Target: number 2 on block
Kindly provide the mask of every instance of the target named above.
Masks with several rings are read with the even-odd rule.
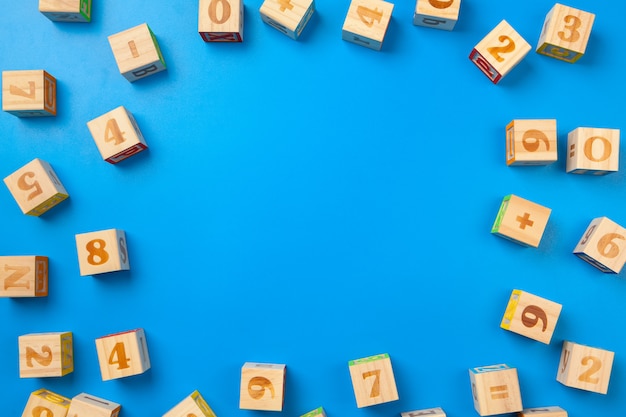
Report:
[[[126,369],[130,367],[129,363],[131,359],[126,357],[125,346],[123,342],[117,342],[113,348],[109,356],[108,361],[109,365],[118,365],[117,369],[119,370]]]
[[[379,396],[380,394],[380,376],[381,370],[379,369],[377,370],[365,372],[362,375],[363,379],[366,379],[372,376],[376,377],[375,378],[370,392],[370,398],[374,398]]]
[[[581,363],[583,366],[587,366],[592,361],[590,368],[581,374],[578,379],[579,381],[588,383],[597,384],[600,378],[592,376],[595,374],[602,368],[602,363],[600,359],[596,357],[592,356],[586,356],[582,358]]]
[[[44,344],[41,349],[43,354],[37,353],[34,349],[30,347],[26,347],[26,363],[28,367],[33,367],[33,359],[42,366],[45,367],[49,366],[51,364],[53,356],[52,351],[50,347]]]
[[[501,43],[507,42],[507,44],[503,46],[496,46],[487,48],[487,51],[499,62],[503,62],[505,58],[499,55],[512,52],[515,50],[515,44],[513,40],[509,37],[505,35],[503,35],[498,38]]]
[[[374,10],[364,6],[358,6],[356,12],[362,22],[368,27],[372,27],[376,21],[377,22],[380,23],[383,16],[383,12],[378,10],[376,7]]]

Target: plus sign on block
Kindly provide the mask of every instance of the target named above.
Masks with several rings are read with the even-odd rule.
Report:
[[[552,209],[550,209],[530,201],[511,194],[504,197],[499,211],[491,231],[494,234],[526,246],[538,247],[548,221]]]

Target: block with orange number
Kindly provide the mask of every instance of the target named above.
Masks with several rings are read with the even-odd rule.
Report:
[[[64,397],[46,389],[40,389],[31,393],[21,417],[31,417],[35,416],[48,417],[65,417],[68,413],[71,402],[69,398]]]
[[[82,393],[72,398],[70,407],[68,413],[68,417],[117,417],[121,409],[121,405],[86,393]]]
[[[199,0],[198,31],[200,35],[205,42],[243,42],[243,36],[244,9],[242,0]]]
[[[536,50],[538,53],[571,63],[575,62],[582,57],[585,52],[595,18],[594,14],[556,3],[548,13],[546,17]]]
[[[342,39],[377,51],[381,50],[394,7],[394,4],[380,0],[352,0],[342,29]]]
[[[458,20],[461,4],[461,0],[417,0],[415,10],[413,22],[414,25],[446,30],[453,30]]]
[[[35,333],[18,336],[20,378],[51,377],[58,377],[66,375],[74,371],[73,360],[73,338],[71,332],[50,332],[48,333]]]
[[[79,263],[80,275],[82,276],[113,272],[130,269],[128,253],[125,232],[118,229],[109,229],[105,230],[92,232],[75,235]]]
[[[486,366],[469,369],[469,371],[473,398],[476,411],[482,416],[489,416],[498,414],[519,412],[523,409],[517,371],[517,368],[512,368],[505,364]]]
[[[473,48],[469,58],[473,62],[495,85],[516,66],[527,54],[532,47],[513,28],[507,21],[503,20]]]
[[[580,127],[572,131],[568,135],[568,139],[566,169],[567,173],[580,174],[605,175],[619,170],[619,160],[620,130],[618,129]]]
[[[122,106],[113,110],[88,122],[87,125],[94,140],[103,159],[111,164],[115,164],[148,148],[147,144],[132,114]]]
[[[297,39],[315,11],[315,7],[314,0],[265,0],[260,9],[261,18],[266,23],[293,39]]]
[[[545,165],[553,163],[558,160],[557,149],[557,128],[555,119],[525,120],[517,119],[510,122],[506,127],[506,162],[508,166],[523,165]]]
[[[502,320],[500,327],[546,344],[550,343],[553,334],[563,305],[517,289],[512,292]]]
[[[53,21],[66,22],[91,22],[91,4],[92,0],[39,0],[39,11],[49,19]]]
[[[307,413],[299,417],[326,417],[325,411],[324,411],[323,407],[320,407]]]
[[[549,219],[551,213],[551,209],[545,207],[512,194],[504,197],[492,229],[491,233],[526,246],[538,247]]]
[[[109,42],[120,72],[128,81],[132,82],[153,74],[166,70],[166,65],[155,36],[146,23],[134,27],[108,37]]]
[[[388,354],[378,354],[370,357],[349,361],[349,369],[358,408],[394,401],[399,399],[390,358]]]
[[[97,354],[103,381],[131,376],[141,374],[150,369],[150,362],[144,329],[135,329],[128,331],[122,332],[101,337],[96,340],[96,344]]]
[[[69,197],[67,192],[63,185],[59,180],[51,165],[45,161],[39,159],[35,159],[4,178],[4,182],[24,214],[38,217],[46,212],[50,209]]]
[[[565,385],[570,387],[602,394],[606,394],[608,390],[614,357],[614,352],[602,349],[587,346],[567,341],[564,341],[556,380]]]
[[[422,416],[437,417],[447,417],[443,409],[438,407],[439,408],[434,408],[405,412],[401,413],[401,417],[418,417]]]
[[[275,411],[282,411],[284,400],[284,395],[286,372],[286,365],[282,364],[255,363],[247,362],[242,366],[240,390],[240,409]]]
[[[573,251],[574,254],[605,273],[619,273],[626,262],[626,229],[606,217],[600,217],[592,220],[579,242]]]
[[[0,256],[0,297],[42,297],[48,295],[48,258],[43,256]]]
[[[191,416],[202,417],[216,417],[215,414],[204,399],[200,393],[196,390],[184,399],[173,408],[163,415],[162,417],[187,417]]]
[[[57,112],[56,89],[56,79],[44,70],[22,70],[18,71],[2,71],[2,106],[4,111],[19,117],[56,116]]]
[[[568,413],[563,409],[559,407],[555,406],[551,406],[549,407],[543,407],[529,408],[522,410],[518,417],[568,417]]]

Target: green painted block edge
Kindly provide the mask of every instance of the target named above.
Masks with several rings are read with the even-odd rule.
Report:
[[[311,417],[319,415],[324,415],[323,407],[320,407],[303,415],[300,417]]]
[[[500,226],[505,213],[508,206],[511,195],[506,195],[503,200],[499,210],[495,221],[493,227],[492,225],[491,233],[498,233],[499,231]]]
[[[388,359],[389,355],[385,353],[385,354],[376,355],[364,358],[349,361],[349,366],[357,365],[371,362],[384,359]]]
[[[80,9],[80,13],[89,23],[91,20],[91,1],[93,0],[81,0]],[[82,6],[86,5],[85,6],[85,7]]]
[[[167,67],[162,54],[160,47],[154,34],[148,25],[148,29],[151,37],[156,48],[159,59],[165,68]]]

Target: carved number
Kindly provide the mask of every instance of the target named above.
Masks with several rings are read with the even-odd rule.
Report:
[[[26,178],[35,178],[35,173],[29,171],[20,176],[17,181],[18,188],[25,191],[28,191],[34,188],[34,192],[30,193],[27,199],[29,201],[43,192],[40,186],[38,181],[34,181],[30,185],[26,180]]]
[[[269,390],[271,394],[271,398],[275,398],[275,391],[273,385],[269,379],[262,377],[257,376],[250,379],[248,386],[248,392],[251,398],[256,399],[261,399],[265,395],[265,391]]]
[[[369,371],[362,374],[362,378],[365,379],[369,377],[374,376],[375,377],[370,394],[370,398],[378,397],[380,394],[380,375],[381,371],[379,370],[375,370],[373,371]]]
[[[539,307],[535,305],[529,305],[523,310],[522,315],[522,322],[524,326],[531,328],[537,325],[540,320],[542,321],[542,332],[545,332],[547,328],[547,316],[544,310]]]
[[[546,151],[550,151],[550,145],[548,137],[542,131],[534,129],[530,129],[523,134],[522,140],[522,144],[525,150],[529,152],[534,152],[538,150],[542,141],[545,145]]]
[[[377,22],[380,23],[383,16],[383,12],[378,10],[376,7],[374,10],[368,8],[364,6],[357,6],[357,14],[362,22],[368,27],[372,27],[376,21]]]
[[[14,85],[10,85],[9,90],[10,94],[22,96],[33,100],[35,99],[35,82],[33,81],[29,81],[28,83],[29,87],[29,91],[27,92],[24,90]]]
[[[104,138],[105,142],[109,142],[113,141],[114,145],[118,145],[124,142],[125,140],[124,136],[123,136],[125,132],[121,132],[121,131],[117,122],[115,119],[109,119],[106,124],[105,129]]]
[[[558,35],[560,39],[566,42],[575,42],[580,38],[580,33],[576,30],[581,26],[582,22],[578,17],[571,15],[567,15],[564,17],[564,21],[571,25],[563,27],[571,32],[568,37],[564,31],[559,31]]]
[[[603,137],[599,136],[594,136],[589,138],[585,141],[584,148],[584,153],[587,158],[591,161],[596,162],[601,162],[608,159],[610,156],[612,151],[612,147],[611,142],[607,139]],[[593,145],[596,140],[600,140],[603,145],[603,152],[601,158],[595,158],[593,154]]]
[[[118,342],[114,346],[108,359],[108,364],[113,365],[118,364],[118,370],[125,369],[130,367],[129,362],[131,359],[126,357],[125,346],[123,342]]]
[[[101,265],[107,262],[109,258],[109,254],[104,250],[106,243],[103,239],[95,239],[87,242],[86,248],[89,253],[87,260],[89,264],[94,265]]]
[[[41,406],[37,406],[33,408],[32,413],[32,417],[50,417],[54,417],[54,413],[49,409],[45,407]],[[45,412],[45,416],[44,415]]]
[[[624,240],[626,239],[623,235],[615,233],[609,233],[605,235],[598,241],[597,248],[601,255],[607,258],[614,258],[618,256],[620,251],[619,246],[613,241],[616,239]]]
[[[212,0],[209,5],[208,14],[211,21],[217,24],[222,24],[229,20],[231,13],[231,6],[227,0]],[[217,9],[219,3],[222,6],[221,11],[221,16],[219,19],[217,15]]]
[[[591,236],[597,225],[592,225],[587,231],[583,238],[582,238],[580,243],[581,245],[586,244],[588,240]]]
[[[454,2],[454,0],[445,1],[439,0],[429,0],[429,3],[434,7],[438,9],[445,9],[451,6]]]
[[[590,383],[595,384],[599,382],[599,378],[592,376],[599,371],[602,367],[602,363],[600,359],[596,357],[592,356],[586,356],[582,358],[581,363],[584,366],[588,365],[590,361],[592,362],[590,368],[579,376],[578,380],[582,382]]]
[[[45,367],[50,365],[52,361],[53,356],[52,351],[50,347],[44,344],[41,349],[44,354],[40,354],[30,347],[26,347],[26,363],[29,368],[34,366],[32,362],[33,359],[41,365]]]
[[[504,58],[499,54],[504,53],[509,53],[515,51],[515,44],[513,40],[509,37],[505,35],[501,35],[498,40],[503,43],[507,41],[507,44],[503,46],[496,46],[488,48],[487,47],[487,51],[499,62],[504,61]]]
[[[125,242],[123,238],[119,238],[119,246],[122,257],[121,258],[122,263],[126,263],[127,261],[128,256],[126,247]]]

